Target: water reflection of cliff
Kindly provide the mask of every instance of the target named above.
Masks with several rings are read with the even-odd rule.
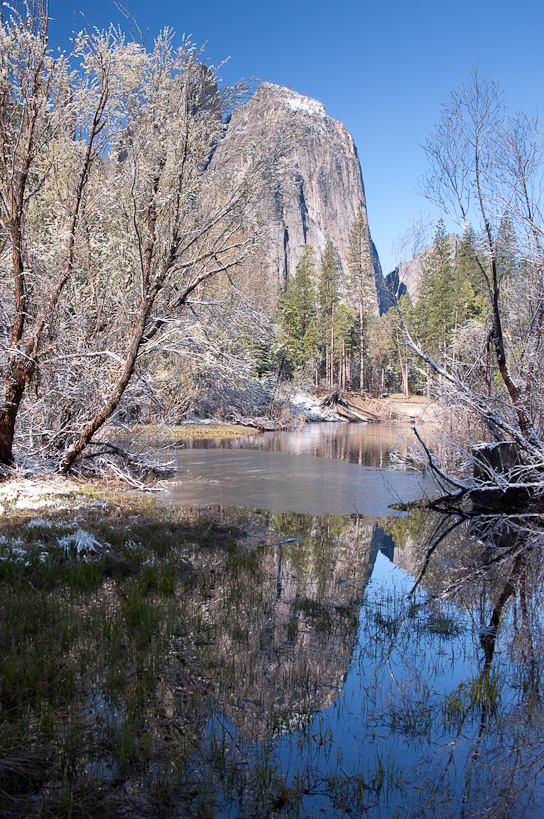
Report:
[[[7,674],[0,679],[6,741],[0,755],[0,815],[35,816],[39,799],[47,806],[39,815],[64,815],[65,787],[75,796],[108,793],[108,807],[81,811],[81,816],[295,816],[442,816],[488,817],[541,817],[544,804],[542,731],[544,724],[544,613],[543,531],[541,518],[446,518],[421,510],[393,519],[276,514],[216,507],[183,513],[165,512],[160,524],[129,519],[131,540],[84,562],[59,556],[62,571],[71,570],[72,583],[43,591],[37,582],[54,576],[41,558],[52,538],[51,526],[43,526],[33,565],[5,537],[0,549],[5,604],[0,608],[13,665],[20,653],[20,669],[40,670],[41,656],[54,655],[44,674],[37,673],[40,696],[33,698]],[[50,614],[33,618],[30,636],[18,607],[24,596]],[[16,620],[23,621],[23,646],[10,643]],[[55,642],[48,636],[58,621],[60,630]],[[47,731],[50,757],[42,752]],[[40,692],[50,685],[48,701]]]
[[[256,435],[250,435],[235,439],[215,439],[207,440],[189,439],[183,443],[186,449],[256,449],[270,451],[281,451],[299,455],[311,455],[333,459],[338,459],[368,467],[387,468],[391,466],[390,452],[393,447],[406,457],[408,445],[407,441],[413,439],[413,434],[408,426],[389,424],[318,423],[306,425],[294,432],[267,432]]]
[[[445,518],[419,509],[409,517],[391,519],[385,529],[379,520],[355,517],[311,517],[294,514],[249,516],[241,547],[224,559],[218,554],[214,585],[195,590],[194,605],[200,619],[199,641],[193,644],[191,664],[205,685],[206,699],[200,703],[200,715],[209,714],[204,732],[210,746],[223,743],[239,772],[261,752],[277,766],[289,787],[304,783],[304,790],[295,792],[303,805],[300,816],[318,815],[310,793],[322,790],[328,773],[349,790],[353,815],[384,815],[459,816],[458,806],[463,804],[465,817],[541,817],[544,759],[542,748],[544,648],[542,537],[539,527],[513,518],[469,520]],[[387,562],[379,553],[405,567],[414,577],[392,568],[402,582],[387,587],[374,580]],[[325,815],[338,815],[332,796]],[[343,752],[350,765],[336,769]],[[184,694],[181,685],[173,699]]]
[[[247,732],[260,732],[269,720],[279,730],[295,725],[306,715],[328,706],[337,697],[343,686],[357,637],[359,608],[379,547],[393,547],[387,536],[374,520],[363,518],[313,517],[291,513],[270,517],[276,531],[284,542],[260,546],[247,554],[254,558],[231,563],[230,572],[218,580],[206,609],[206,620],[215,637],[207,653],[207,664],[218,705],[226,717]]]

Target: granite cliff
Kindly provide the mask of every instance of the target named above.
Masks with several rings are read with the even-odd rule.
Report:
[[[277,287],[294,274],[304,244],[312,244],[319,257],[329,237],[338,251],[344,275],[348,268],[348,250],[350,229],[359,211],[367,212],[362,173],[354,140],[344,125],[328,116],[322,103],[284,87],[264,81],[249,101],[234,110],[210,161],[210,168],[242,167],[259,156],[263,157],[265,168],[263,189],[258,206],[259,218],[267,227],[264,256],[270,281]],[[378,303],[386,296],[384,281],[376,249],[370,239],[375,274]]]
[[[397,302],[403,295],[408,294],[410,298],[416,300],[424,266],[428,260],[434,248],[434,243],[423,248],[420,253],[408,260],[402,262],[384,278],[388,301],[387,309]],[[450,235],[447,240],[450,247],[451,258],[455,259],[459,249],[460,237],[456,235]]]

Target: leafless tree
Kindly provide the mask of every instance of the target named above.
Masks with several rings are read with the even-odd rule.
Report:
[[[216,71],[203,64],[200,52],[187,40],[175,49],[172,31],[162,32],[150,53],[141,44],[127,43],[117,29],[79,34],[72,57],[52,57],[47,47],[47,7],[36,5],[2,20],[0,47],[0,213],[2,237],[0,264],[3,310],[5,400],[0,408],[0,463],[11,465],[16,421],[24,398],[35,410],[32,419],[45,450],[55,446],[62,471],[68,471],[96,433],[115,412],[135,372],[139,356],[166,335],[199,289],[213,277],[228,276],[255,239],[249,220],[258,174],[253,163],[239,175],[206,166],[223,128],[223,114],[244,98],[245,84],[219,90]]]
[[[497,82],[480,77],[475,71],[457,88],[443,109],[440,122],[424,146],[430,168],[422,188],[426,195],[463,228],[471,243],[488,306],[487,320],[480,326],[479,337],[474,339],[474,323],[468,328],[473,342],[466,358],[454,353],[443,362],[437,362],[421,344],[405,320],[403,329],[406,345],[436,373],[442,398],[463,412],[478,414],[482,427],[491,440],[513,442],[519,457],[507,476],[489,475],[490,479],[512,486],[526,487],[533,494],[542,495],[544,462],[542,418],[542,401],[544,386],[544,363],[542,357],[542,330],[544,318],[544,257],[542,252],[543,222],[542,218],[543,132],[538,120],[521,114],[511,115],[504,102]]]
[[[40,357],[50,343],[56,314],[65,291],[74,274],[76,248],[89,184],[107,141],[108,125],[116,112],[113,67],[114,55],[123,50],[122,42],[113,30],[102,34],[79,35],[74,54],[81,59],[81,70],[75,75],[66,56],[51,57],[47,43],[47,6],[37,2],[20,13],[11,9],[8,17],[2,17],[0,52],[0,223],[3,236],[1,268],[4,309],[4,399],[0,408],[0,463],[9,464],[13,461],[13,441],[16,419],[26,389],[34,378]]]

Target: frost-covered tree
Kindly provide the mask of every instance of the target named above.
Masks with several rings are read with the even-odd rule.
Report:
[[[74,275],[76,247],[87,202],[87,190],[95,172],[116,115],[120,90],[114,62],[126,54],[126,47],[115,31],[78,36],[74,56],[81,61],[77,75],[64,55],[53,57],[47,47],[47,9],[35,3],[22,14],[3,6],[0,24],[0,228],[2,235],[0,266],[2,297],[2,367],[4,394],[0,407],[0,463],[11,463],[16,418],[26,389],[35,377],[40,361],[54,340],[60,301]]]
[[[25,394],[33,439],[41,442],[44,452],[56,451],[61,468],[67,472],[116,409],[135,376],[145,380],[145,373],[138,372],[138,362],[158,346],[185,313],[192,297],[205,283],[234,269],[253,236],[247,217],[254,192],[254,167],[238,178],[219,169],[204,173],[211,150],[221,134],[223,114],[242,99],[244,85],[218,90],[215,71],[203,65],[199,51],[186,40],[176,49],[171,31],[162,32],[150,52],[141,45],[127,42],[117,30],[79,34],[71,57],[53,56],[47,45],[47,10],[36,5],[22,13],[5,10],[0,29],[0,196],[2,323],[2,368],[5,392],[0,411],[0,463],[12,464],[16,422]]]
[[[538,119],[509,112],[496,81],[479,78],[476,72],[452,94],[438,125],[425,144],[429,167],[424,192],[466,231],[465,236],[471,251],[471,264],[477,266],[480,292],[485,302],[486,314],[483,322],[470,325],[472,340],[466,356],[440,362],[405,323],[405,342],[439,377],[442,397],[460,412],[476,416],[484,433],[497,442],[511,443],[517,455],[507,474],[496,475],[491,468],[486,472],[501,488],[516,486],[529,496],[541,498],[544,492],[544,445],[543,426],[544,368],[543,345],[544,313],[544,227],[542,201],[544,174],[544,135]],[[489,355],[489,367],[484,359]]]

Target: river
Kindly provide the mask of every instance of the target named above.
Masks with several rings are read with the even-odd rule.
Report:
[[[270,819],[365,818],[540,819],[544,814],[544,574],[542,521],[536,517],[441,515],[422,507],[402,514],[389,505],[433,492],[432,482],[408,468],[394,468],[409,454],[411,429],[397,425],[313,424],[293,432],[256,435],[228,441],[187,442],[164,456],[177,459],[178,473],[161,498],[96,499],[86,507],[59,506],[49,518],[27,511],[16,527],[5,520],[0,535],[0,815],[5,816],[106,816],[145,819]]]
[[[433,481],[402,464],[414,439],[411,428],[393,424],[331,424],[310,424],[296,431],[255,435],[233,440],[189,441],[175,453],[180,472],[169,488],[168,503],[213,508],[236,507],[243,518],[243,546],[257,561],[259,580],[247,578],[223,616],[211,605],[209,617],[214,629],[210,666],[227,669],[212,682],[214,716],[205,720],[205,741],[229,757],[232,776],[247,764],[268,786],[247,786],[252,797],[234,799],[219,788],[215,817],[252,815],[313,816],[541,816],[544,799],[540,772],[544,766],[538,727],[544,716],[539,683],[544,651],[540,552],[527,559],[527,529],[502,517],[466,520],[420,511],[401,516],[390,504],[434,494]],[[220,598],[232,599],[233,590],[221,584]]]
[[[313,515],[321,514],[383,516],[394,514],[389,505],[401,501],[412,501],[433,493],[435,489],[432,479],[406,467],[394,469],[391,454],[394,449],[404,456],[414,436],[410,427],[391,424],[322,423],[306,425],[298,430],[290,432],[271,432],[234,439],[219,439],[187,441],[186,448],[173,453],[178,463],[178,481],[170,485],[169,500],[176,504],[204,506],[219,505],[256,508],[278,512],[294,512]]]

